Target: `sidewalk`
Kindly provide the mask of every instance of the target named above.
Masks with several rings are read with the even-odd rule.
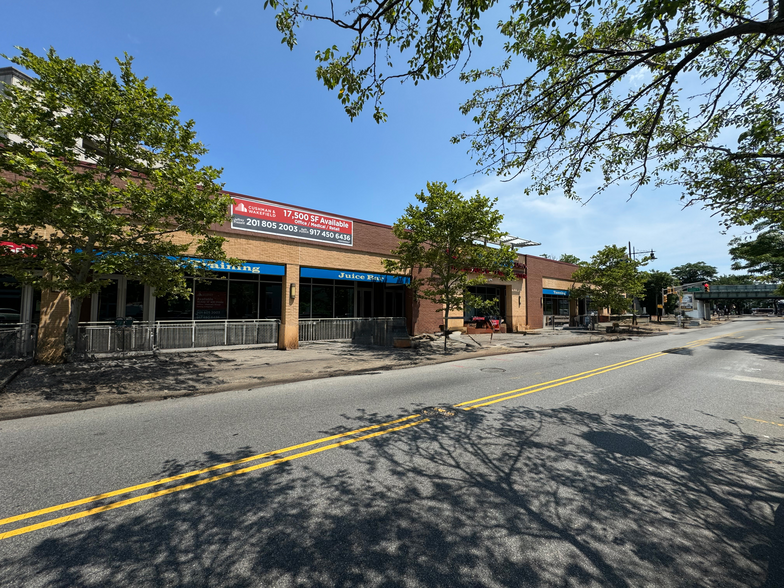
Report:
[[[305,343],[297,350],[282,351],[272,348],[225,348],[184,352],[161,352],[154,356],[111,358],[64,365],[31,365],[20,371],[18,362],[6,360],[0,364],[0,384],[8,382],[0,394],[0,420],[4,420],[105,406],[263,387],[277,384],[439,363],[483,356],[539,350],[657,334],[670,329],[669,325],[642,325],[640,333],[605,334],[601,332],[542,329],[525,334],[461,335],[449,339],[447,355],[443,351],[443,338],[420,341],[418,348],[402,349],[353,345],[349,342],[325,341]]]

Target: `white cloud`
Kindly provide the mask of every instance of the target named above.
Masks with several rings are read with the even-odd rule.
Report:
[[[214,14],[217,18],[222,11],[222,6],[218,6],[214,11]]]
[[[504,215],[503,229],[513,235],[538,242],[543,245],[521,249],[521,253],[558,256],[567,253],[587,260],[605,246],[610,244],[627,247],[630,241],[636,251],[654,251],[657,258],[645,268],[665,271],[682,264],[703,261],[718,268],[720,273],[730,273],[731,260],[728,253],[728,243],[734,234],[722,234],[718,219],[696,206],[683,209],[678,190],[648,187],[641,189],[630,201],[627,187],[619,186],[613,187],[584,204],[554,193],[544,196],[525,196],[526,181],[502,182],[496,178],[483,178],[471,184],[458,185],[458,189],[465,195],[472,195],[477,189],[483,195],[498,198],[498,208]]]

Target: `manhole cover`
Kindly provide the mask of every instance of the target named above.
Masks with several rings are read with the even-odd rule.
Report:
[[[506,371],[505,369],[501,368],[481,368],[480,371],[487,373],[502,373]]]
[[[422,410],[422,415],[427,417],[434,418],[449,418],[454,417],[457,413],[457,409],[450,407],[428,407]]]

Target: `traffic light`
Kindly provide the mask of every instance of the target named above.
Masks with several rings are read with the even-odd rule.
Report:
[[[704,291],[706,292],[710,292],[710,284],[706,282],[706,283],[703,284]]]
[[[663,297],[663,303],[666,303],[668,300],[668,296],[666,293]]]

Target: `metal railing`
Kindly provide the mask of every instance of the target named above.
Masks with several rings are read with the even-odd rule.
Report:
[[[156,349],[180,349],[225,346],[268,344],[277,344],[280,320],[273,319],[255,320],[167,321],[159,321],[152,324],[140,323],[128,326],[118,326],[106,323],[80,323],[77,341],[77,352],[84,354],[119,353],[152,351]]]
[[[381,317],[379,318],[345,318],[299,319],[299,338],[300,342],[324,340],[351,340],[356,343],[361,344],[392,346],[395,338],[408,336],[405,317]]]
[[[8,324],[0,324],[0,359],[20,358],[33,357],[35,352],[38,329],[38,325],[30,323],[10,323]]]

